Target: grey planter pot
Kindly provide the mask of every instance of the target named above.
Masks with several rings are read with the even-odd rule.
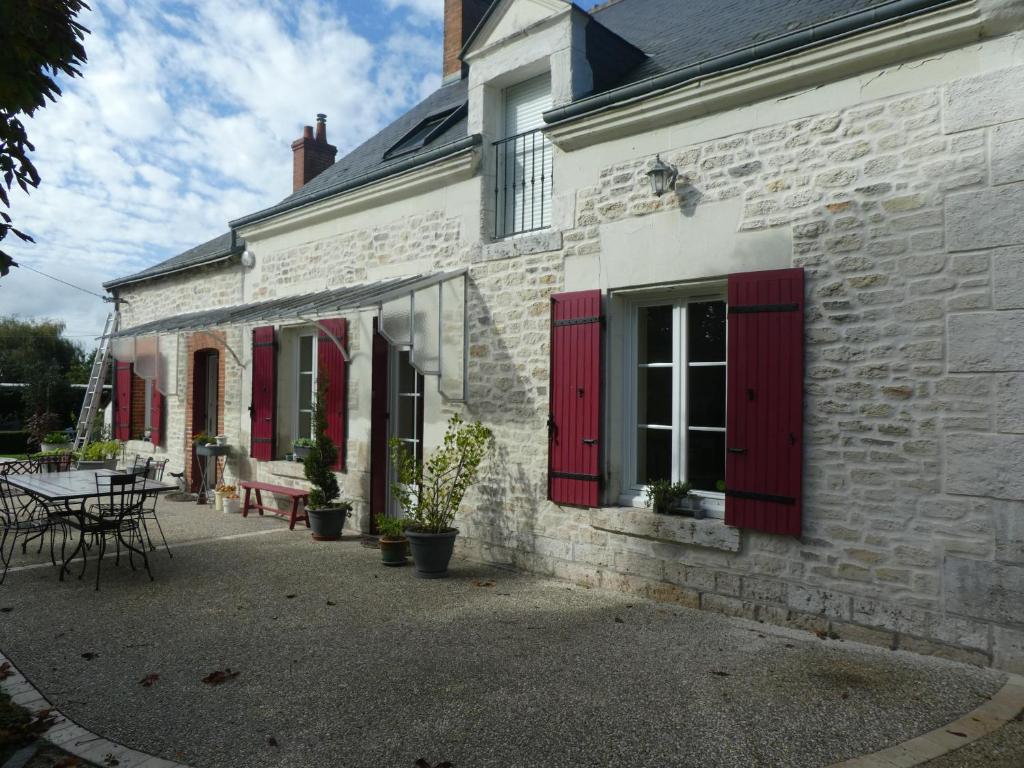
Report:
[[[103,469],[116,470],[117,459],[108,459],[106,460],[82,460],[76,463],[76,470],[92,470]]]
[[[303,461],[310,454],[312,447],[308,446],[293,446],[293,453],[296,461]]]
[[[348,510],[341,508],[327,508],[323,509],[306,509],[313,539],[319,541],[334,541],[339,540],[348,514]]]
[[[406,530],[405,535],[409,541],[417,577],[428,579],[445,578],[448,574],[448,566],[451,559],[456,538],[459,533],[458,529],[452,529],[448,531],[435,534]]]

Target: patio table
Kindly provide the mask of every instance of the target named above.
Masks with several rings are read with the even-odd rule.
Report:
[[[9,475],[5,477],[9,484],[22,490],[45,504],[50,516],[58,520],[64,516],[73,516],[81,523],[78,543],[71,555],[63,561],[60,573],[61,581],[69,564],[81,550],[84,556],[85,542],[84,525],[87,514],[86,509],[89,499],[98,499],[105,494],[97,488],[96,477],[123,474],[110,470],[75,470],[45,474]],[[134,487],[145,495],[162,493],[177,490],[177,486],[156,481],[139,476]],[[144,555],[119,536],[121,541],[129,551]]]

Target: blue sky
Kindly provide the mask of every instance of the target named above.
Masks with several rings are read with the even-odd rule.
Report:
[[[35,246],[4,241],[19,262],[100,294],[102,281],[137,271],[224,232],[227,221],[276,202],[291,192],[291,143],[319,111],[328,114],[328,139],[339,147],[339,157],[431,92],[440,83],[442,0],[107,0],[102,0],[81,19],[92,32],[85,41],[89,59],[82,78],[63,83],[64,95],[27,123],[43,185],[28,196],[14,190],[11,207],[17,224],[36,238]],[[0,281],[0,314],[63,319],[69,334],[91,347],[109,309],[100,300],[21,268]]]

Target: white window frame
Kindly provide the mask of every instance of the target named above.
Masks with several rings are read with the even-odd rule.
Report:
[[[623,384],[622,487],[619,505],[646,508],[645,494],[647,486],[637,480],[637,453],[636,446],[639,427],[637,416],[639,355],[638,344],[639,312],[643,307],[673,305],[673,337],[672,385],[673,393],[672,418],[672,483],[685,480],[687,437],[689,432],[687,407],[688,399],[686,370],[690,367],[687,346],[688,317],[687,308],[688,304],[715,301],[726,301],[724,286],[705,287],[695,291],[663,290],[627,298],[626,313],[626,335],[624,341],[625,380]],[[725,495],[719,492],[695,490],[690,495],[698,498],[707,517],[713,519],[724,519]],[[694,363],[693,365],[720,365],[720,363]],[[726,339],[728,339],[728,313],[726,313]],[[715,428],[709,431],[726,431]]]
[[[312,438],[312,427],[310,435],[300,435],[300,423],[303,410],[300,406],[302,386],[302,377],[305,372],[301,369],[301,349],[304,339],[311,338],[311,368],[312,380],[311,405],[315,404],[318,388],[318,334],[314,332],[299,333],[295,338],[295,398],[293,410],[293,440],[305,437]],[[312,407],[310,413],[312,426]]]

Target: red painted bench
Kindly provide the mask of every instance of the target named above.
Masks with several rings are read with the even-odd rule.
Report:
[[[257,510],[261,516],[266,512],[290,519],[289,530],[293,530],[297,521],[302,520],[309,527],[308,517],[305,513],[305,506],[308,502],[308,491],[255,481],[243,481],[238,484],[245,490],[245,496],[242,516],[247,517],[250,508]],[[290,497],[292,502],[290,511],[262,504],[261,490],[278,495]],[[256,503],[251,505],[251,494],[254,489],[256,496]],[[303,515],[298,515],[298,507],[301,500],[303,504]]]

